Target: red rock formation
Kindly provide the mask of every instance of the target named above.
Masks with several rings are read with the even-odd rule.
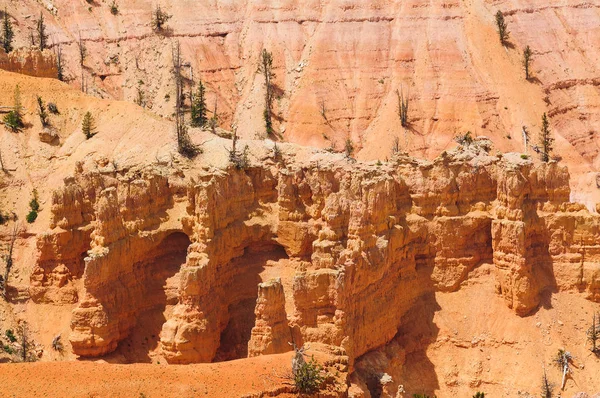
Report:
[[[147,312],[155,313],[153,328],[159,333],[163,356],[171,363],[209,362],[284,351],[288,341],[319,343],[325,349],[348,359],[351,371],[355,359],[392,340],[417,301],[436,291],[456,291],[478,265],[494,261],[498,291],[517,314],[526,315],[539,305],[542,293],[548,289],[582,291],[589,300],[599,301],[599,247],[600,217],[585,210],[583,206],[565,203],[569,196],[567,169],[554,162],[539,165],[515,155],[489,156],[489,143],[485,140],[428,162],[400,156],[382,165],[353,163],[326,155],[309,162],[264,165],[243,170],[208,169],[182,178],[181,172],[158,165],[117,175],[105,160],[100,160],[95,170],[81,170],[54,194],[53,230],[40,239],[39,271],[33,275],[31,291],[42,301],[60,301],[70,285],[58,276],[66,266],[70,279],[77,276],[75,262],[64,261],[90,244],[83,274],[84,289],[72,317],[70,340],[76,355],[97,356],[114,350]],[[84,239],[74,247],[50,244],[71,232],[76,230]],[[182,191],[182,181],[187,181],[187,193]],[[265,282],[277,277],[282,282]]]
[[[286,352],[290,350],[291,335],[285,310],[285,299],[284,290],[280,279],[275,279],[258,285],[258,296],[255,309],[256,323],[252,330],[250,340],[248,344],[248,357],[253,356],[275,354]]]
[[[41,52],[39,50],[19,49],[6,54],[3,50],[0,50],[0,69],[8,71],[36,77],[57,78],[56,56],[49,51]]]

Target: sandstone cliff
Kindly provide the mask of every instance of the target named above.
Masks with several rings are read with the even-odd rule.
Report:
[[[598,240],[600,216],[588,212],[583,205],[569,203],[568,169],[555,162],[538,164],[514,154],[491,156],[489,141],[480,140],[471,146],[445,153],[431,162],[398,155],[384,164],[356,162],[318,151],[304,161],[290,158],[290,147],[284,145],[285,158],[274,159],[267,146],[256,155],[262,160],[245,170],[226,168],[183,169],[157,164],[117,171],[106,159],[80,165],[53,195],[49,230],[39,238],[40,257],[31,279],[32,299],[37,302],[78,302],[72,314],[69,339],[74,353],[83,357],[108,354],[133,333],[137,323],[152,319],[151,334],[162,358],[173,364],[220,361],[291,350],[287,342],[312,343],[318,349],[337,356],[337,369],[351,373],[362,356],[395,340],[415,309],[434,292],[456,292],[483,263],[494,263],[497,294],[521,317],[535,311],[545,293],[565,291],[580,292],[589,300],[600,302],[600,265]],[[83,290],[73,295],[74,280],[83,279]],[[54,244],[70,238],[70,245]]]

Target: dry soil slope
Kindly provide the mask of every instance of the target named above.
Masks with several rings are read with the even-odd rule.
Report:
[[[524,151],[521,128],[524,124],[535,138],[543,112],[550,114],[558,151],[573,168],[575,195],[593,204],[598,197],[593,174],[585,174],[598,168],[598,50],[599,30],[598,1],[561,0],[550,3],[539,0],[450,0],[442,2],[422,0],[385,0],[371,1],[345,0],[264,2],[257,0],[200,2],[165,0],[160,3],[172,16],[167,35],[152,34],[149,15],[156,2],[148,0],[118,1],[119,15],[111,15],[108,0],[89,4],[83,0],[50,0],[43,3],[51,38],[62,45],[68,61],[67,72],[79,87],[80,74],[76,43],[80,34],[89,52],[84,75],[91,93],[133,101],[140,86],[149,108],[160,115],[172,114],[171,44],[178,39],[195,78],[201,77],[207,84],[210,105],[217,99],[223,125],[236,121],[241,134],[250,138],[262,132],[263,85],[256,71],[258,54],[264,47],[273,52],[277,86],[282,90],[275,106],[280,119],[275,126],[289,140],[304,144],[341,149],[347,136],[355,142],[362,158],[376,159],[388,156],[394,137],[399,137],[401,145],[417,156],[434,157],[452,144],[453,135],[467,130],[492,137],[501,150]],[[19,45],[27,45],[30,30],[43,4],[33,0],[8,4],[9,13],[16,18]],[[396,114],[396,90],[402,87],[410,96],[410,129],[401,129]],[[506,14],[510,33],[510,47],[502,48],[495,33],[494,13],[500,9]],[[534,52],[533,82],[525,82],[521,65],[521,50],[529,44]]]

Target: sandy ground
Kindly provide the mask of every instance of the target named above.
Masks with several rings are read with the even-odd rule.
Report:
[[[212,364],[186,365],[180,366],[157,364],[116,365],[103,363],[81,362],[10,364],[0,364],[0,397],[49,397],[53,398],[68,397],[144,397],[149,398],[176,397],[180,398],[193,397],[239,397],[264,391],[289,390],[291,386],[290,380],[286,378],[291,368],[291,353]]]
[[[585,333],[591,322],[593,312],[600,311],[600,304],[585,300],[580,294],[564,292],[558,293],[547,292],[539,309],[529,317],[517,317],[495,292],[493,266],[483,265],[474,271],[458,292],[450,293],[438,293],[424,304],[417,319],[420,327],[410,324],[402,326],[401,330],[407,332],[401,343],[408,349],[425,341],[426,349],[407,353],[405,368],[398,374],[398,380],[404,380],[409,393],[435,393],[439,397],[469,397],[479,390],[492,397],[539,397],[544,366],[549,379],[556,387],[554,396],[558,396],[562,375],[552,361],[559,348],[565,348],[574,356],[573,371],[566,384],[562,397],[571,397],[584,390],[591,394],[600,392],[600,358],[590,352]]]

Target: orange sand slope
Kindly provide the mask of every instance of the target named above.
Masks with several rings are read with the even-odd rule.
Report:
[[[259,392],[268,391],[283,393],[291,390],[291,382],[286,377],[289,373],[292,353],[266,356],[222,363],[176,366],[149,364],[124,365],[84,362],[9,364],[0,365],[0,397],[74,397],[139,397],[144,396],[148,398],[161,397],[225,397],[258,396]]]

